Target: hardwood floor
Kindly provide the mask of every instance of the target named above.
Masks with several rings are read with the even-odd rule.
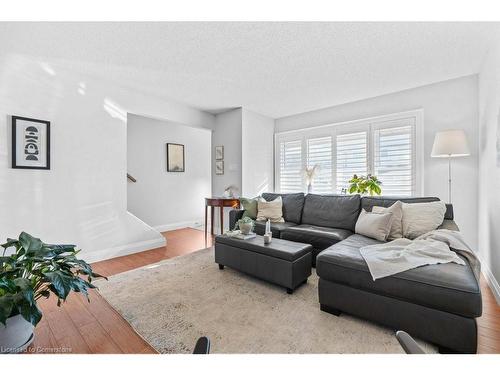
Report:
[[[74,294],[58,309],[55,299],[41,301],[41,308],[45,316],[36,328],[35,342],[30,346],[30,351],[40,353],[156,353],[154,349],[138,335],[124,319],[97,292],[91,291],[91,304],[79,295]],[[167,246],[143,252],[99,262],[93,264],[95,271],[104,275],[109,276],[180,255],[186,254],[210,246],[212,240],[209,235],[208,242],[205,246],[204,232],[194,229],[187,228],[163,233],[167,240]],[[500,308],[486,282],[482,278],[481,285],[483,297],[483,315],[477,320],[478,328],[478,353],[500,353]]]
[[[73,294],[58,309],[55,297],[40,301],[40,306],[43,312],[43,318],[36,328],[35,333],[35,339],[28,352],[35,353],[156,353],[155,349],[142,339],[122,317],[111,306],[97,291],[91,291],[90,295],[91,303],[78,294]],[[167,239],[167,246],[134,254],[94,263],[93,267],[96,273],[109,276],[180,255],[187,254],[211,246],[210,235],[205,246],[204,231],[189,228],[162,233]]]

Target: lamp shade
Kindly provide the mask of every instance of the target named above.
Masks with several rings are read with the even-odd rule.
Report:
[[[444,130],[446,131],[437,132],[435,137],[431,154],[431,157],[455,157],[466,156],[470,155],[468,144],[464,130]]]

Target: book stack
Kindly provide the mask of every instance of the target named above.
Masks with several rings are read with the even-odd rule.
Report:
[[[244,240],[248,240],[256,237],[256,234],[252,232],[248,234],[244,234],[240,232],[242,231],[237,230],[235,231],[231,231],[226,233],[227,236],[233,238]]]

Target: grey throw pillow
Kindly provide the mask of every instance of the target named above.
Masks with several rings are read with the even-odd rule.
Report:
[[[393,214],[392,212],[380,213],[368,212],[363,209],[358,218],[355,228],[355,233],[363,235],[367,237],[373,238],[380,241],[386,241],[390,232],[392,222]]]

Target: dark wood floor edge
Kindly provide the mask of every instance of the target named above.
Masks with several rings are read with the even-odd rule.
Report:
[[[104,300],[108,303],[110,309],[114,311],[118,316],[126,322],[135,333],[138,336],[156,353],[153,354],[161,354],[140,334],[130,322],[126,320],[120,312],[113,306],[111,302],[106,299],[97,289],[96,293]],[[122,353],[125,354],[142,354],[140,353]],[[99,320],[97,318],[98,323],[100,324]],[[95,316],[91,311],[90,313]],[[110,336],[111,338],[112,340],[112,336]]]
[[[481,274],[486,282],[488,287],[496,302],[499,307],[500,305],[500,285],[494,276],[489,269],[490,268],[485,267],[483,262],[479,259],[481,263]]]

